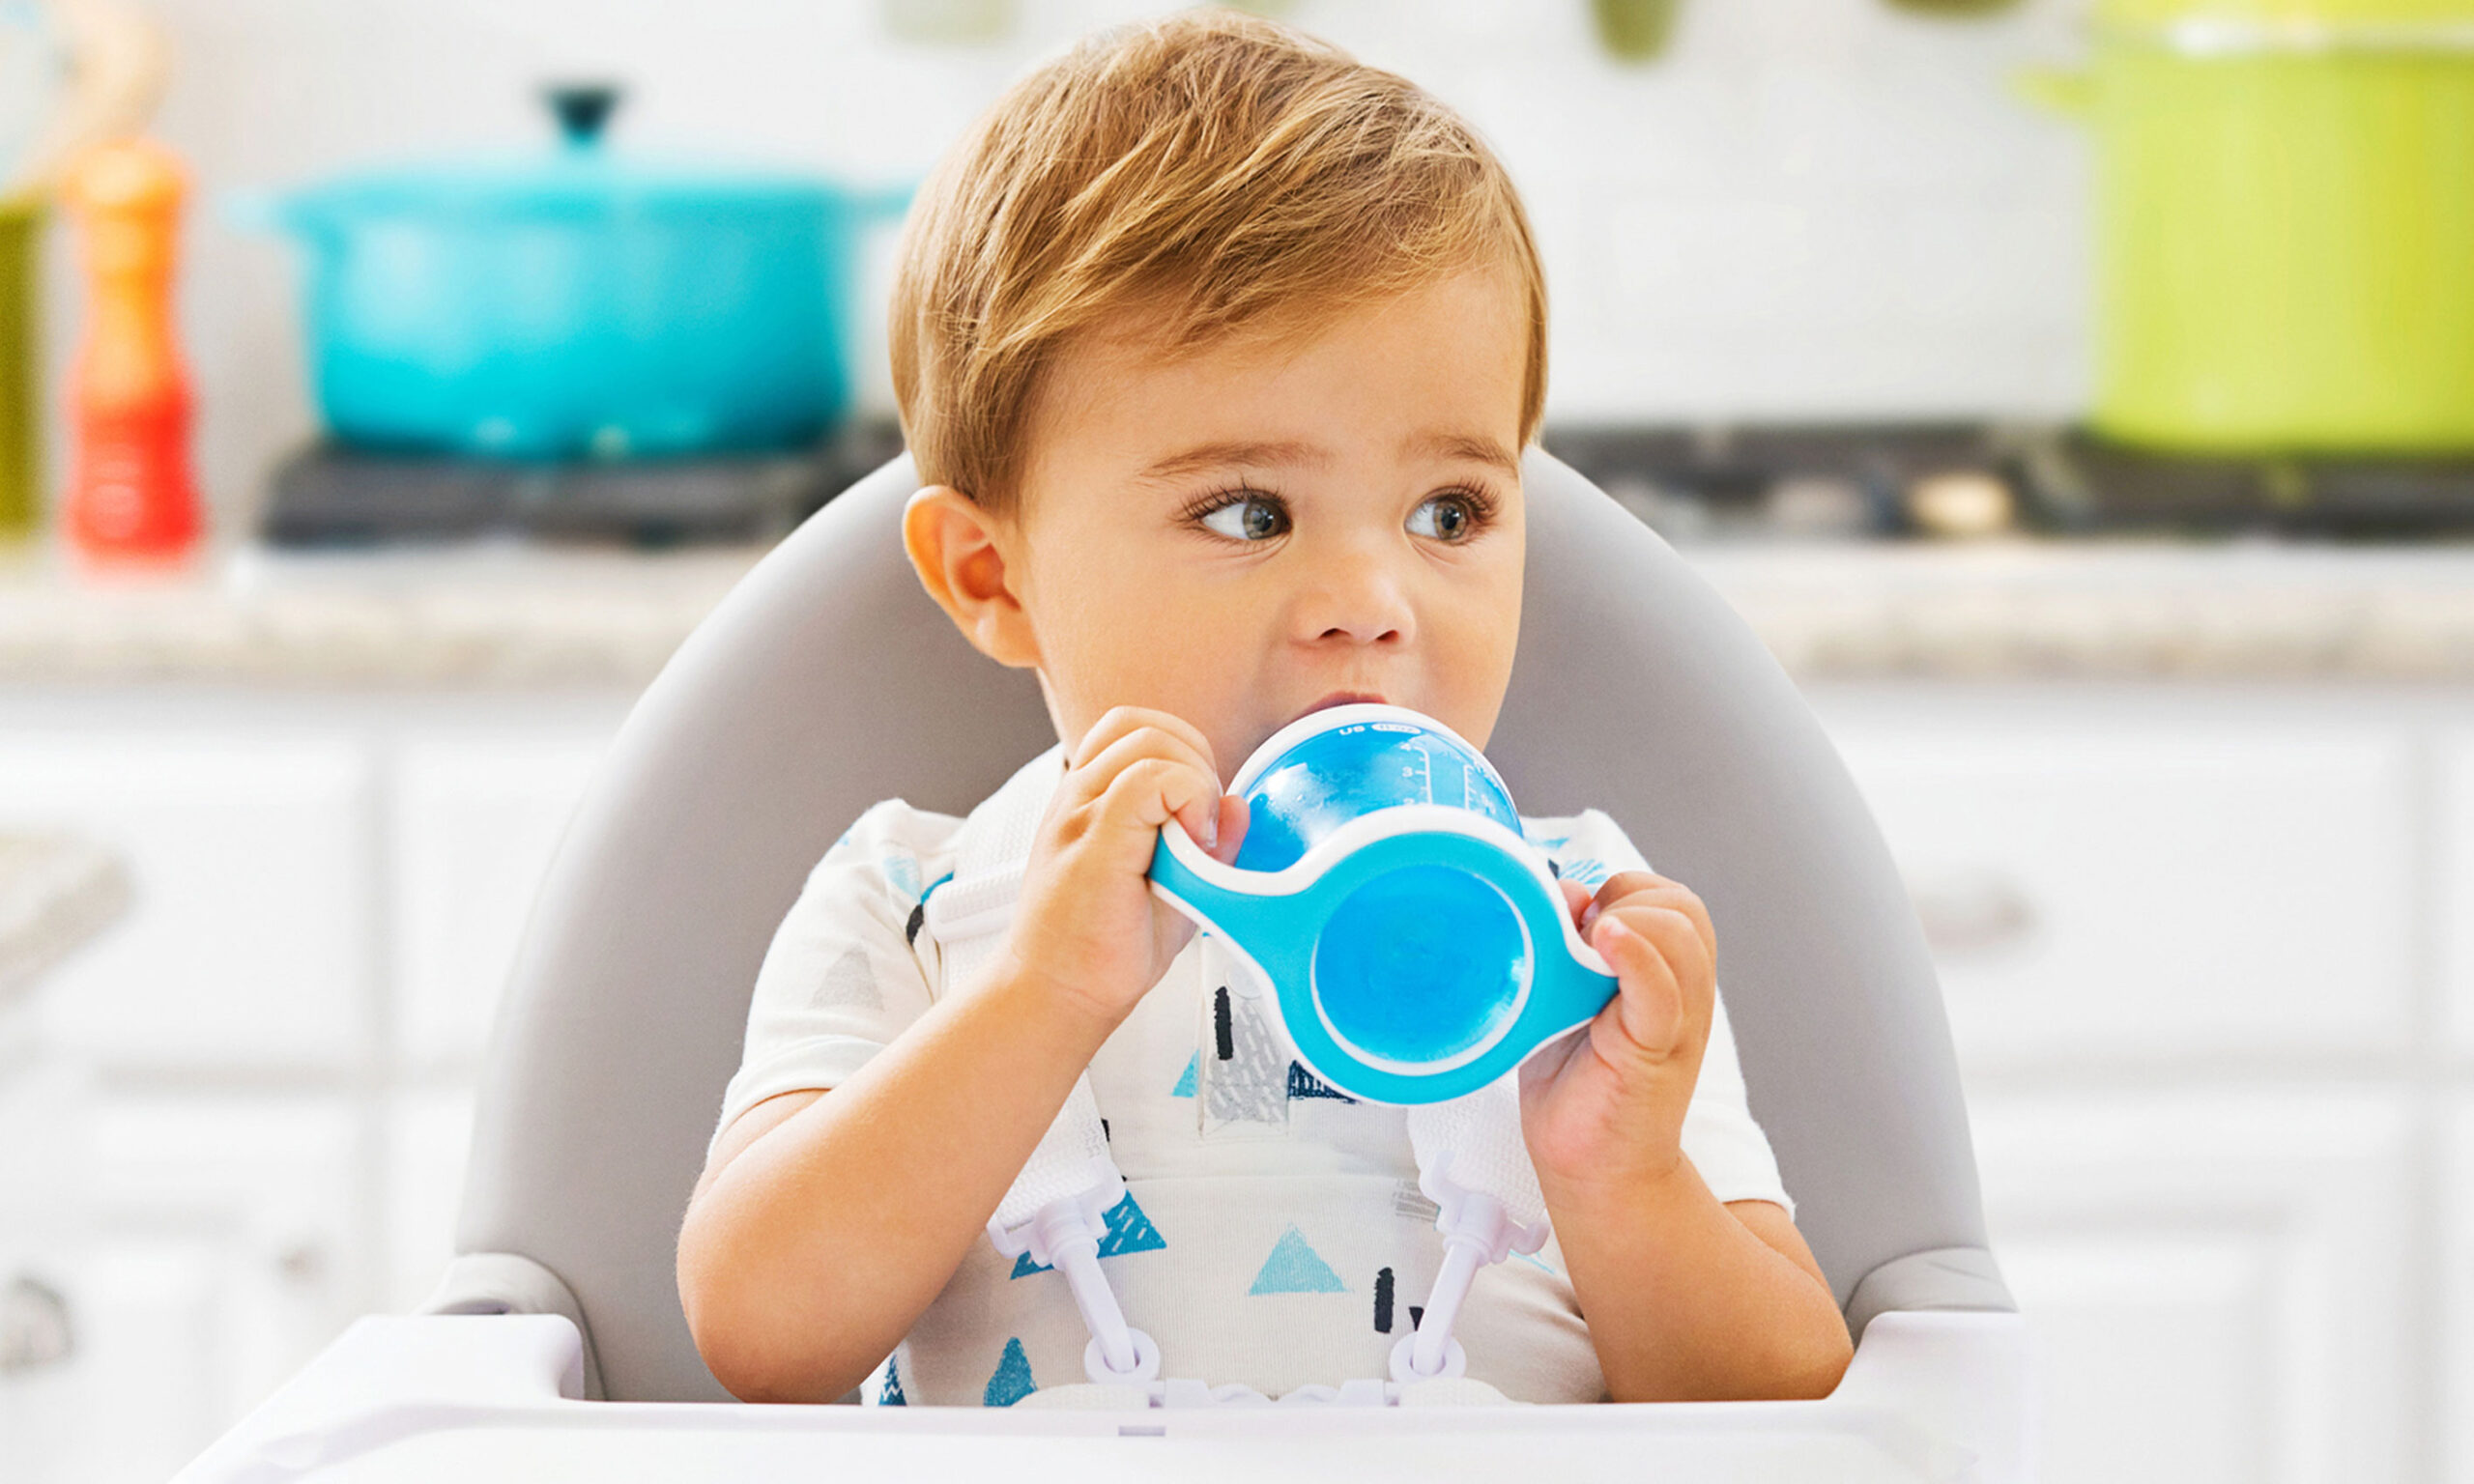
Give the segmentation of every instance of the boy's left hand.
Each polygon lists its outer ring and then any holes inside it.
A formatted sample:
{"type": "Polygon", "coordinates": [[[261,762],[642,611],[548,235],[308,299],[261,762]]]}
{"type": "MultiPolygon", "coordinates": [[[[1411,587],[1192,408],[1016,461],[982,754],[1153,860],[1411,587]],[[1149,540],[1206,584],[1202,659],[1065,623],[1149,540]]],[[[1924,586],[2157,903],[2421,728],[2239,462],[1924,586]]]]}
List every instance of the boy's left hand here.
{"type": "Polygon", "coordinates": [[[1621,871],[1602,884],[1595,898],[1575,882],[1561,883],[1583,937],[1618,976],[1620,990],[1586,1027],[1539,1052],[1521,1068],[1522,1126],[1534,1163],[1548,1192],[1625,1186],[1665,1179],[1682,1160],[1680,1135],[1710,1032],[1714,1003],[1714,931],[1706,907],[1690,889],[1651,871],[1621,871]]]}

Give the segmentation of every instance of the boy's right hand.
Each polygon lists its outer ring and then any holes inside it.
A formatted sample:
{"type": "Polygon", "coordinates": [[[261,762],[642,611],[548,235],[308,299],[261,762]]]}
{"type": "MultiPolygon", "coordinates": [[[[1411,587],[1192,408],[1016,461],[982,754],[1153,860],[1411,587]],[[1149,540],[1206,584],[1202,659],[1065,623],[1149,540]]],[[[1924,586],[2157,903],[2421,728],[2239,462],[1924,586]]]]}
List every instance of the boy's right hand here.
{"type": "Polygon", "coordinates": [[[1215,860],[1232,862],[1247,828],[1245,801],[1224,795],[1209,743],[1194,727],[1165,712],[1120,705],[1105,714],[1069,755],[1068,766],[1034,840],[1007,948],[1018,972],[1072,1009],[1089,1013],[1112,1030],[1163,975],[1194,931],[1190,921],[1152,895],[1147,876],[1161,829],[1173,818],[1215,860]]]}

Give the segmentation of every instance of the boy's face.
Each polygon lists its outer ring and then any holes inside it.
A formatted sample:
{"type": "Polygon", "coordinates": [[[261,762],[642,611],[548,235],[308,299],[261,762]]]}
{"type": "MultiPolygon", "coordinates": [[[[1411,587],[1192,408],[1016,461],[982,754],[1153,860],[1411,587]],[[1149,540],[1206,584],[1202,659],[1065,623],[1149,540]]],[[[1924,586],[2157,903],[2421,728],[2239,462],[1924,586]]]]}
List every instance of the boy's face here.
{"type": "Polygon", "coordinates": [[[1012,518],[986,523],[986,544],[1001,561],[1003,594],[975,615],[945,603],[982,648],[1012,664],[1036,664],[1060,735],[1071,746],[1112,705],[1160,708],[1188,720],[1208,737],[1223,782],[1263,739],[1287,722],[1335,700],[1378,699],[1422,710],[1484,747],[1508,682],[1518,633],[1525,541],[1518,457],[1525,339],[1520,298],[1508,274],[1472,272],[1332,320],[1300,340],[1216,348],[1170,361],[1130,340],[1082,347],[1059,365],[1039,410],[1020,501],[1012,518]]]}

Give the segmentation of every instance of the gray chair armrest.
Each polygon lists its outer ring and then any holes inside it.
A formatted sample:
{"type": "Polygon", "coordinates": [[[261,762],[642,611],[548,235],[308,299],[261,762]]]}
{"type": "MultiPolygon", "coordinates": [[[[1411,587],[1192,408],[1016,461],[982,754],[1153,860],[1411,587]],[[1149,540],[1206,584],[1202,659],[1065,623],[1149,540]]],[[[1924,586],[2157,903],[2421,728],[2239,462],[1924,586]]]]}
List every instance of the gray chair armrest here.
{"type": "Polygon", "coordinates": [[[1890,1311],[1969,1311],[2012,1312],[2017,1308],[1988,1250],[1979,1247],[1954,1246],[1916,1252],[1879,1265],[1856,1283],[1843,1311],[1852,1336],[1859,1340],[1874,1318],[1890,1311]]]}
{"type": "Polygon", "coordinates": [[[428,1315],[557,1314],[573,1323],[582,1342],[583,1392],[585,1400],[606,1400],[591,1333],[579,1301],[565,1283],[542,1264],[516,1254],[485,1252],[456,1256],[417,1313],[428,1315]]]}

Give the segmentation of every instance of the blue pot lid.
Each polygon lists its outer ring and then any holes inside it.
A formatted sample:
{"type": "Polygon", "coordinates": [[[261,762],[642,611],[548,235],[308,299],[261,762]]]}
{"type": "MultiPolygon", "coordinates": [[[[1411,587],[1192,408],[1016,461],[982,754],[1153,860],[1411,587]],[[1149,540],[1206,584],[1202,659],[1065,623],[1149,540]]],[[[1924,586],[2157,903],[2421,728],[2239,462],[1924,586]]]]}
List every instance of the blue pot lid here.
{"type": "Polygon", "coordinates": [[[376,217],[475,220],[614,218],[662,214],[817,214],[834,198],[835,188],[821,178],[678,157],[615,152],[601,139],[602,127],[617,100],[613,89],[553,91],[549,100],[560,116],[565,141],[551,150],[510,151],[457,159],[417,162],[344,177],[295,193],[286,199],[287,214],[298,224],[376,217]]]}

